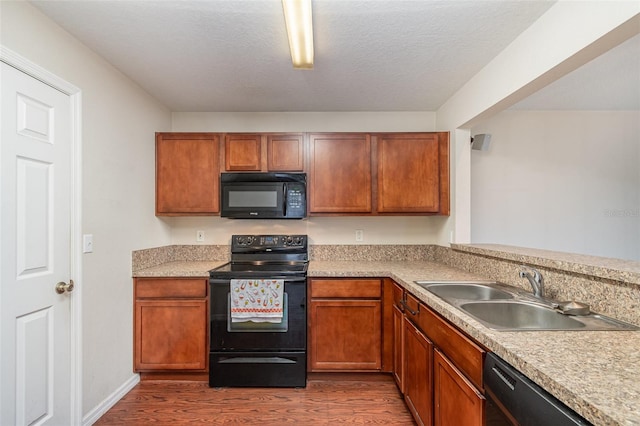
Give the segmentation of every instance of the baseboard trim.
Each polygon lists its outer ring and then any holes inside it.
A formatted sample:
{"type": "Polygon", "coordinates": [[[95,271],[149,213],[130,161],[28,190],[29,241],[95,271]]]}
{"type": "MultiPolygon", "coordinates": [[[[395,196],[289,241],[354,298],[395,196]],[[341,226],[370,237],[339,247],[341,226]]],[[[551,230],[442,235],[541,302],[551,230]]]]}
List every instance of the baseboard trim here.
{"type": "Polygon", "coordinates": [[[120,387],[94,408],[83,417],[82,422],[84,426],[91,426],[121,399],[140,382],[140,378],[139,374],[135,374],[121,385],[120,387]]]}

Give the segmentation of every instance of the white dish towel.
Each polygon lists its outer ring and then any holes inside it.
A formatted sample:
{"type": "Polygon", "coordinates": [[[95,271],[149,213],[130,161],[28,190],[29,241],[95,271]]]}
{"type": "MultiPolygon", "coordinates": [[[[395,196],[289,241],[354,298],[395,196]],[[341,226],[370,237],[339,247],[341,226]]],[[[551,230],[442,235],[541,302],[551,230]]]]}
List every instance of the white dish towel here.
{"type": "Polygon", "coordinates": [[[267,322],[278,323],[282,322],[284,310],[283,294],[284,286],[284,280],[260,279],[232,279],[230,283],[231,318],[233,322],[244,322],[248,321],[259,322],[267,322]]]}

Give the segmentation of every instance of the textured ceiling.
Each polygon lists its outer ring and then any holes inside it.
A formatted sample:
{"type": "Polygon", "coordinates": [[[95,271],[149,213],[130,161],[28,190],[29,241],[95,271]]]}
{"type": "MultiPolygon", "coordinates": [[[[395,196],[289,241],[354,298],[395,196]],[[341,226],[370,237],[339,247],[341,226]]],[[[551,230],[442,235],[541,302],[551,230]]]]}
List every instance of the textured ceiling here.
{"type": "Polygon", "coordinates": [[[173,111],[434,111],[552,5],[554,1],[532,0],[313,0],[315,64],[314,70],[295,70],[291,66],[281,0],[135,1],[117,0],[95,1],[31,1],[35,6],[137,83],[173,111]]]}

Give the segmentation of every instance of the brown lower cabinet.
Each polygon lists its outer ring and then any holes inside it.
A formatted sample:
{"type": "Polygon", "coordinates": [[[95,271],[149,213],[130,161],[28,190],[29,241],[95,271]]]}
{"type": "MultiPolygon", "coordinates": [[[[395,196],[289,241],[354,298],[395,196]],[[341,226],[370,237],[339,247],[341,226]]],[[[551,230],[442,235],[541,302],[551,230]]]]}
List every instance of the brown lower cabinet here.
{"type": "Polygon", "coordinates": [[[432,367],[433,363],[433,345],[405,316],[404,320],[405,342],[404,353],[405,359],[404,368],[405,372],[404,381],[404,397],[407,405],[418,425],[431,425],[433,416],[432,404],[433,398],[432,367]]]}
{"type": "Polygon", "coordinates": [[[405,335],[404,314],[400,308],[394,304],[392,316],[393,328],[393,362],[392,373],[399,390],[403,395],[405,391],[404,380],[404,369],[405,335]]]}
{"type": "Polygon", "coordinates": [[[206,373],[208,366],[208,280],[204,278],[136,278],[134,282],[134,372],[174,373],[206,373]]]}
{"type": "MultiPolygon", "coordinates": [[[[444,426],[449,425],[482,426],[484,422],[485,399],[482,392],[483,386],[482,370],[485,350],[432,310],[409,293],[403,291],[400,286],[394,284],[394,300],[397,311],[403,313],[403,325],[400,339],[404,341],[403,347],[394,349],[394,376],[402,378],[399,387],[411,412],[419,425],[429,425],[444,426]]],[[[398,337],[394,335],[395,345],[399,342],[398,337]]]]}
{"type": "Polygon", "coordinates": [[[312,372],[329,371],[381,371],[382,367],[382,281],[378,279],[311,279],[309,293],[308,370],[312,372]]]}
{"type": "Polygon", "coordinates": [[[434,425],[451,426],[467,425],[472,426],[483,426],[484,397],[464,376],[442,352],[436,349],[434,353],[433,363],[434,397],[434,425]]]}

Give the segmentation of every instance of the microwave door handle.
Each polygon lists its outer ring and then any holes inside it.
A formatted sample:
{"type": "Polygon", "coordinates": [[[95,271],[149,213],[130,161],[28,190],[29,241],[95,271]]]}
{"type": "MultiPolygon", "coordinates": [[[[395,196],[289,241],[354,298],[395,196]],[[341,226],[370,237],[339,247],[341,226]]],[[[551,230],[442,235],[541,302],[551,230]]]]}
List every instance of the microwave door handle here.
{"type": "Polygon", "coordinates": [[[286,217],[287,217],[288,196],[288,187],[287,183],[284,183],[283,186],[283,205],[284,203],[283,210],[283,216],[286,217]]]}

